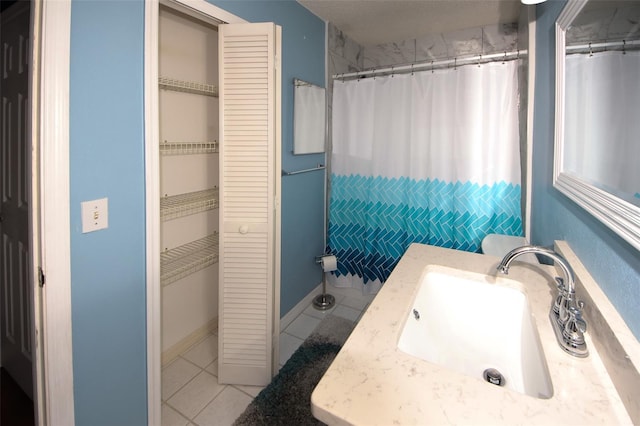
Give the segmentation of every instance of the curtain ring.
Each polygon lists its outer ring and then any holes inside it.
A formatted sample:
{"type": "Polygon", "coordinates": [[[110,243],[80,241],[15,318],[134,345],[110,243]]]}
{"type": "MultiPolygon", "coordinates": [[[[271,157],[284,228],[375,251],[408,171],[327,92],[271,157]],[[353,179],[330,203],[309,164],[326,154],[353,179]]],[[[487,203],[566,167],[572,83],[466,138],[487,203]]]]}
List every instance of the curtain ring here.
{"type": "Polygon", "coordinates": [[[434,62],[432,59],[431,64],[431,69],[433,75],[434,72],[434,62]]]}
{"type": "Polygon", "coordinates": [[[391,76],[393,79],[394,75],[394,67],[392,64],[391,69],[391,76]]]}
{"type": "Polygon", "coordinates": [[[413,77],[414,73],[414,65],[412,62],[411,67],[411,74],[413,77]]]}
{"type": "Polygon", "coordinates": [[[502,64],[505,64],[507,56],[507,52],[505,50],[502,64]]]}
{"type": "Polygon", "coordinates": [[[590,41],[589,46],[589,57],[592,57],[593,55],[592,47],[592,43],[590,41]]]}
{"type": "Polygon", "coordinates": [[[479,55],[479,60],[478,58],[477,64],[478,68],[480,68],[482,59],[482,55],[479,55]]]}
{"type": "Polygon", "coordinates": [[[626,55],[626,40],[623,40],[623,44],[622,51],[623,55],[626,55]]]}
{"type": "Polygon", "coordinates": [[[457,70],[457,58],[454,58],[454,70],[457,70]]]}

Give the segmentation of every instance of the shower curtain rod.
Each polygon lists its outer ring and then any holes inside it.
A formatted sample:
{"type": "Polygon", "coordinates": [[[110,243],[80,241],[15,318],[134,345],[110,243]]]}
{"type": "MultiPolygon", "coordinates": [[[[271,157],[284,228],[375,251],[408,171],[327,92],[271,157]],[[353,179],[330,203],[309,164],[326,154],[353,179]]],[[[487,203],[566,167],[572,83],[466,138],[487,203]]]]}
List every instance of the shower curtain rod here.
{"type": "Polygon", "coordinates": [[[622,47],[622,51],[623,50],[628,47],[631,49],[636,49],[640,48],[640,40],[621,40],[623,41],[606,42],[594,43],[590,43],[578,45],[571,45],[566,47],[566,51],[569,53],[583,53],[590,52],[597,49],[605,49],[613,47],[622,47]]]}
{"type": "Polygon", "coordinates": [[[449,67],[454,67],[471,64],[479,64],[491,62],[514,60],[519,58],[527,54],[527,50],[519,50],[517,51],[480,55],[449,59],[450,58],[430,61],[423,61],[402,65],[380,68],[348,73],[334,74],[332,78],[341,80],[373,76],[383,74],[401,74],[438,68],[449,67]]]}

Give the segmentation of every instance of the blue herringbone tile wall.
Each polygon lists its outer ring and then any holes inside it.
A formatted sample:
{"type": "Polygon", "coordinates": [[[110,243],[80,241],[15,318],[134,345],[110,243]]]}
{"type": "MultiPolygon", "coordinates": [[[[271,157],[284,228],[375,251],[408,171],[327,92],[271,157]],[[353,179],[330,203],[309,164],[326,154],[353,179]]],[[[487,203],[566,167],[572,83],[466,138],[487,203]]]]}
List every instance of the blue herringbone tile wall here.
{"type": "Polygon", "coordinates": [[[522,225],[520,205],[521,190],[519,185],[500,183],[490,186],[471,183],[448,183],[438,180],[413,180],[409,178],[392,178],[332,175],[328,245],[330,250],[339,260],[337,275],[358,275],[366,283],[371,280],[385,281],[410,244],[416,242],[475,252],[479,251],[482,239],[490,233],[522,236],[522,225]]]}

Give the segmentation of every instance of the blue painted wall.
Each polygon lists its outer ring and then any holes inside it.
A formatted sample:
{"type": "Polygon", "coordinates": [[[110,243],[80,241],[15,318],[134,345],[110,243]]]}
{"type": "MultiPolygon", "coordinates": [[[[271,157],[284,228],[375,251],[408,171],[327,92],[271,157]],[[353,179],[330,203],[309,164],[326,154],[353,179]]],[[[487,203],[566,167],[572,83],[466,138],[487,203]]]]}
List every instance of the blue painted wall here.
{"type": "Polygon", "coordinates": [[[555,189],[552,185],[554,132],[555,36],[555,22],[566,2],[562,1],[549,1],[537,6],[536,49],[536,79],[534,120],[532,230],[532,239],[535,244],[550,245],[556,240],[566,240],[614,305],[636,337],[640,340],[640,253],[555,189]]]}
{"type": "Polygon", "coordinates": [[[77,425],[146,425],[146,336],[144,132],[143,59],[144,10],[142,1],[83,1],[72,2],[70,92],[71,287],[75,415],[77,425]],[[104,197],[109,199],[109,229],[81,234],[80,202],[104,197]]]}
{"type": "MultiPolygon", "coordinates": [[[[250,22],[274,22],[282,27],[282,169],[289,171],[306,169],[325,163],[325,154],[293,155],[293,78],[299,78],[325,88],[325,23],[293,0],[231,1],[209,0],[213,4],[250,22]]],[[[282,208],[281,317],[285,314],[322,281],[321,269],[315,262],[315,256],[322,254],[324,250],[324,172],[317,171],[309,173],[282,177],[282,208]]]]}
{"type": "MultiPolygon", "coordinates": [[[[77,425],[141,425],[147,422],[146,383],[145,197],[144,176],[144,5],[142,0],[73,0],[72,5],[70,83],[71,294],[75,413],[77,425]],[[109,229],[81,234],[80,202],[104,197],[109,198],[109,229]]],[[[283,26],[282,93],[283,169],[290,170],[308,168],[324,162],[324,155],[292,156],[293,114],[293,78],[297,77],[324,86],[325,73],[324,52],[324,23],[293,1],[287,1],[231,2],[215,2],[219,6],[252,22],[273,21],[283,26]]],[[[321,281],[321,273],[313,258],[323,250],[323,172],[283,178],[282,221],[282,266],[281,313],[286,313],[321,281]]]]}

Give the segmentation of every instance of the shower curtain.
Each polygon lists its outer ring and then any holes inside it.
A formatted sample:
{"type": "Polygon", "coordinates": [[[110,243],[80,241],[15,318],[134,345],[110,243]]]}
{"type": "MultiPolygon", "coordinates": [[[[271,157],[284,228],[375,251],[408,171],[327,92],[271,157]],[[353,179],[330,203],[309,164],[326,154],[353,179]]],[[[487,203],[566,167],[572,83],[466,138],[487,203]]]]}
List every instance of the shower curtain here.
{"type": "Polygon", "coordinates": [[[377,292],[412,241],[474,252],[479,250],[481,241],[488,232],[522,236],[518,105],[517,60],[400,75],[334,82],[333,105],[333,121],[328,248],[339,259],[338,270],[329,279],[335,286],[364,288],[366,292],[377,292]]]}
{"type": "Polygon", "coordinates": [[[637,114],[640,109],[640,79],[637,74],[640,67],[640,51],[621,52],[616,50],[589,54],[579,54],[567,55],[565,63],[565,131],[563,165],[564,169],[626,199],[640,199],[640,168],[637,163],[640,156],[640,144],[637,139],[640,132],[640,121],[637,114]]]}

